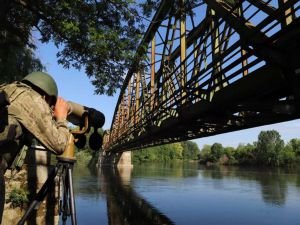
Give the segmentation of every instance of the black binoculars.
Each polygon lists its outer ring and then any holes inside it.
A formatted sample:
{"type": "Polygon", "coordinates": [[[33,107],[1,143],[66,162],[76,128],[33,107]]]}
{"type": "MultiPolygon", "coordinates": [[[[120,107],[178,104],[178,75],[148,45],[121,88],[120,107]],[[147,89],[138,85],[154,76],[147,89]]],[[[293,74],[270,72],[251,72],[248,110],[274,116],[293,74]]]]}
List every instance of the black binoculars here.
{"type": "Polygon", "coordinates": [[[98,150],[101,148],[103,140],[103,133],[101,129],[105,122],[105,118],[104,114],[97,110],[96,109],[87,107],[70,101],[68,101],[69,107],[69,112],[67,120],[73,124],[81,128],[85,127],[85,132],[80,134],[75,132],[73,134],[76,140],[75,144],[77,148],[83,148],[86,146],[87,138],[89,139],[89,147],[93,150],[98,150]],[[93,133],[90,135],[88,135],[92,127],[93,133]]]}

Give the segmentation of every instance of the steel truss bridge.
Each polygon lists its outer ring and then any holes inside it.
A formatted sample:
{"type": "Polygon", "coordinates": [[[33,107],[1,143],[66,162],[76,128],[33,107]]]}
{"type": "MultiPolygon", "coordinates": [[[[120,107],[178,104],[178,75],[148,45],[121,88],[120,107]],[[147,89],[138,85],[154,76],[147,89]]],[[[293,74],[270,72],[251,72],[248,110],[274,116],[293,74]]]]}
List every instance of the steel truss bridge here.
{"type": "Polygon", "coordinates": [[[110,131],[104,136],[104,150],[114,153],[151,146],[197,138],[299,118],[300,112],[300,0],[295,0],[163,0],[147,30],[139,46],[135,60],[126,77],[116,106],[110,131]]]}

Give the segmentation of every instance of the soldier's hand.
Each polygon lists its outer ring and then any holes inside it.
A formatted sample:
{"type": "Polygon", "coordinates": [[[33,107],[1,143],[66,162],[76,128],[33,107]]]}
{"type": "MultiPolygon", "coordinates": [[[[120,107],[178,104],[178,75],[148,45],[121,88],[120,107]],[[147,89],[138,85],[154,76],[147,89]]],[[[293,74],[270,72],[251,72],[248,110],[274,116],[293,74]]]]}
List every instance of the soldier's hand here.
{"type": "Polygon", "coordinates": [[[69,109],[69,105],[68,104],[63,98],[59,97],[58,97],[55,105],[54,112],[54,116],[56,119],[57,120],[66,120],[68,113],[69,109]]]}

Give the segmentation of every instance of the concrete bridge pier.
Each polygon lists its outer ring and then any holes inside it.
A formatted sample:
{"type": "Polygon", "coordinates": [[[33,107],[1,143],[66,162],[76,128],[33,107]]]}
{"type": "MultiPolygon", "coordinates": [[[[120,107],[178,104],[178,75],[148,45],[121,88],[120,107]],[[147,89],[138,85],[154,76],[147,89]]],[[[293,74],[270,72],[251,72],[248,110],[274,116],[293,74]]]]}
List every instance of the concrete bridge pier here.
{"type": "Polygon", "coordinates": [[[128,167],[132,168],[133,166],[131,160],[131,151],[128,151],[120,153],[115,153],[103,151],[103,152],[100,153],[98,161],[98,167],[107,166],[115,166],[119,168],[128,167]]]}

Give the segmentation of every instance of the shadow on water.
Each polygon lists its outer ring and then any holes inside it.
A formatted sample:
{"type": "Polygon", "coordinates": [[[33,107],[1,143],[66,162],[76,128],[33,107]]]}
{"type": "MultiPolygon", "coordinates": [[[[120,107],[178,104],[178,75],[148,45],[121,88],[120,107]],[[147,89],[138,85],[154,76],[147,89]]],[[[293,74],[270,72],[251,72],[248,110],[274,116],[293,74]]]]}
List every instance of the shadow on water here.
{"type": "Polygon", "coordinates": [[[213,167],[202,167],[200,174],[205,178],[220,179],[231,179],[229,178],[237,179],[243,181],[254,181],[259,185],[262,197],[265,203],[280,206],[284,205],[287,197],[289,184],[299,188],[300,174],[300,168],[265,168],[243,167],[236,167],[218,166],[213,167]]]}
{"type": "Polygon", "coordinates": [[[101,191],[106,195],[107,203],[107,207],[108,221],[109,225],[119,225],[123,224],[130,225],[172,225],[174,224],[169,218],[164,215],[157,209],[138,194],[136,193],[130,185],[131,169],[129,168],[121,170],[109,167],[101,168],[100,174],[101,186],[102,184],[101,191]]]}

